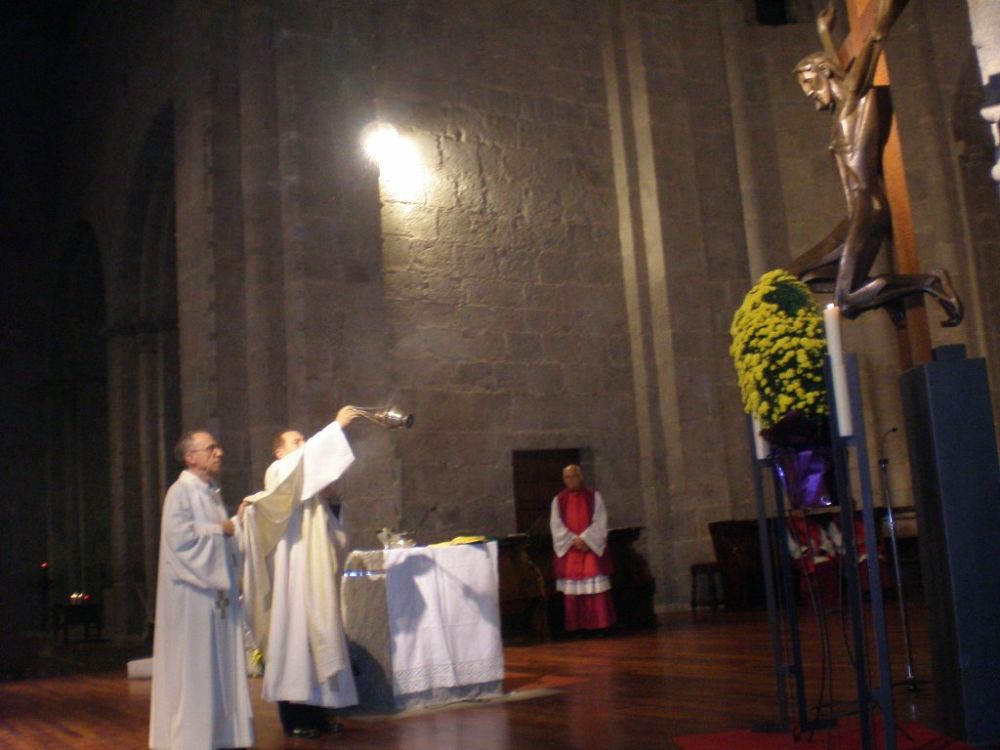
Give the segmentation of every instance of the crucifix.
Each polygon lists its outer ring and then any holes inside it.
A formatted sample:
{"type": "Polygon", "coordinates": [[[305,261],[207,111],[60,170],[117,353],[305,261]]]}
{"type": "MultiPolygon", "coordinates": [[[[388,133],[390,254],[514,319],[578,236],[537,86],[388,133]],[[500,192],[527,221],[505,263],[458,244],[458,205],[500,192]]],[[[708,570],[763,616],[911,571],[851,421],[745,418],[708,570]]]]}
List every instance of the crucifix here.
{"type": "Polygon", "coordinates": [[[898,332],[901,368],[930,361],[930,339],[923,294],[931,295],[945,312],[944,327],[960,324],[964,309],[946,270],[940,269],[921,274],[913,236],[907,188],[897,129],[888,95],[888,69],[881,54],[882,42],[909,0],[846,0],[852,29],[838,50],[831,34],[835,16],[832,2],[816,19],[822,50],[801,60],[794,70],[798,83],[819,110],[829,110],[833,116],[830,148],[843,188],[849,214],[825,238],[794,260],[787,269],[817,292],[833,292],[834,302],[846,318],[853,318],[870,309],[881,308],[888,312],[898,332]],[[873,276],[869,274],[883,245],[891,249],[891,272],[873,276]]]}
{"type": "Polygon", "coordinates": [[[229,597],[227,592],[218,589],[216,598],[215,607],[219,613],[220,619],[225,619],[228,606],[230,602],[229,597]]]}

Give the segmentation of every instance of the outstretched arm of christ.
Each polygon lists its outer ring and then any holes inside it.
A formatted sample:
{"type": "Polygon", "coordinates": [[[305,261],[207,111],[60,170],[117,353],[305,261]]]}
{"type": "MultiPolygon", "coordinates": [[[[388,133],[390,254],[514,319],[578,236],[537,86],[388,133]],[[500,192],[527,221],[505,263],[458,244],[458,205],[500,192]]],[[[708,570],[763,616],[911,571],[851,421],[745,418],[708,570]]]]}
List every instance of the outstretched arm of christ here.
{"type": "Polygon", "coordinates": [[[821,43],[823,51],[834,71],[841,75],[845,74],[839,63],[839,58],[837,50],[832,37],[832,30],[835,24],[836,18],[836,12],[832,1],[818,15],[816,21],[817,33],[821,43]]]}
{"type": "Polygon", "coordinates": [[[909,0],[880,0],[873,28],[865,40],[849,70],[848,90],[857,99],[865,95],[872,86],[879,60],[881,49],[881,44],[907,4],[909,0]]]}

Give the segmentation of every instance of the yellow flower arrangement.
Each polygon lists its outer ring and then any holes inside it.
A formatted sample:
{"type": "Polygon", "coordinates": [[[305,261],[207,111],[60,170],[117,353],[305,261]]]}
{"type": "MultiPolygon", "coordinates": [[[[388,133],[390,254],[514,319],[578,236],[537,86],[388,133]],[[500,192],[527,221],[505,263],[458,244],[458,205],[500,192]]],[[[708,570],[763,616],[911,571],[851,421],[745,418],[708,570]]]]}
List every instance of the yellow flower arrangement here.
{"type": "Polygon", "coordinates": [[[262,651],[258,648],[254,648],[251,652],[249,658],[248,673],[252,676],[259,676],[263,675],[264,669],[264,661],[262,651]]]}
{"type": "Polygon", "coordinates": [[[730,330],[732,341],[730,353],[734,361],[745,411],[758,417],[763,427],[772,425],[792,410],[817,423],[828,413],[822,369],[825,344],[822,312],[808,288],[783,269],[776,269],[763,275],[746,296],[733,318],[730,330]]]}

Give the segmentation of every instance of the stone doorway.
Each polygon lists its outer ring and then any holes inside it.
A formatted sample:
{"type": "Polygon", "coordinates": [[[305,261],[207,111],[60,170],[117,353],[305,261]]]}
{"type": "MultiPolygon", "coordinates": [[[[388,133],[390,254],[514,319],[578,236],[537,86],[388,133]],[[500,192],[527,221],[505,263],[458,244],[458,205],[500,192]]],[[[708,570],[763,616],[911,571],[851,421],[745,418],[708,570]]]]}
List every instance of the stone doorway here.
{"type": "Polygon", "coordinates": [[[567,449],[539,450],[513,450],[513,477],[516,518],[516,531],[522,533],[548,533],[551,502],[553,498],[563,487],[561,476],[562,469],[567,465],[581,463],[581,449],[567,449]]]}

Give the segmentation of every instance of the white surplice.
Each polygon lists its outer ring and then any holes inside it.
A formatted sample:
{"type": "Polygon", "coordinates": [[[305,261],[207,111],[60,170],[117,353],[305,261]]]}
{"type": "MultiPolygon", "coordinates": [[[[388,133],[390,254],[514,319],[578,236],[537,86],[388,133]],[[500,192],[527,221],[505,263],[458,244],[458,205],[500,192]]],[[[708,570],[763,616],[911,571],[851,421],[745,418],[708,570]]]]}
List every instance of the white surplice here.
{"type": "Polygon", "coordinates": [[[304,446],[270,465],[265,478],[265,491],[251,497],[242,526],[247,557],[244,569],[244,595],[252,630],[265,658],[263,697],[269,701],[289,701],[329,707],[353,706],[358,700],[341,618],[339,594],[340,565],[346,539],[338,520],[316,493],[337,479],[355,458],[342,430],[336,421],[308,440],[304,446]]]}
{"type": "Polygon", "coordinates": [[[224,535],[221,525],[227,516],[218,489],[185,469],[166,494],[162,518],[156,602],[149,745],[157,750],[209,750],[222,747],[248,747],[254,744],[253,719],[247,678],[237,581],[239,553],[234,539],[224,535]]]}
{"type": "MultiPolygon", "coordinates": [[[[594,490],[594,507],[590,525],[578,535],[586,543],[590,551],[599,557],[603,555],[607,544],[607,511],[600,492],[594,490]]],[[[604,574],[599,574],[593,577],[581,579],[556,578],[556,590],[569,595],[589,595],[611,590],[610,578],[604,574]]],[[[556,557],[564,557],[571,548],[573,539],[576,535],[567,528],[560,513],[558,495],[551,501],[550,514],[550,528],[556,557]]]]}

